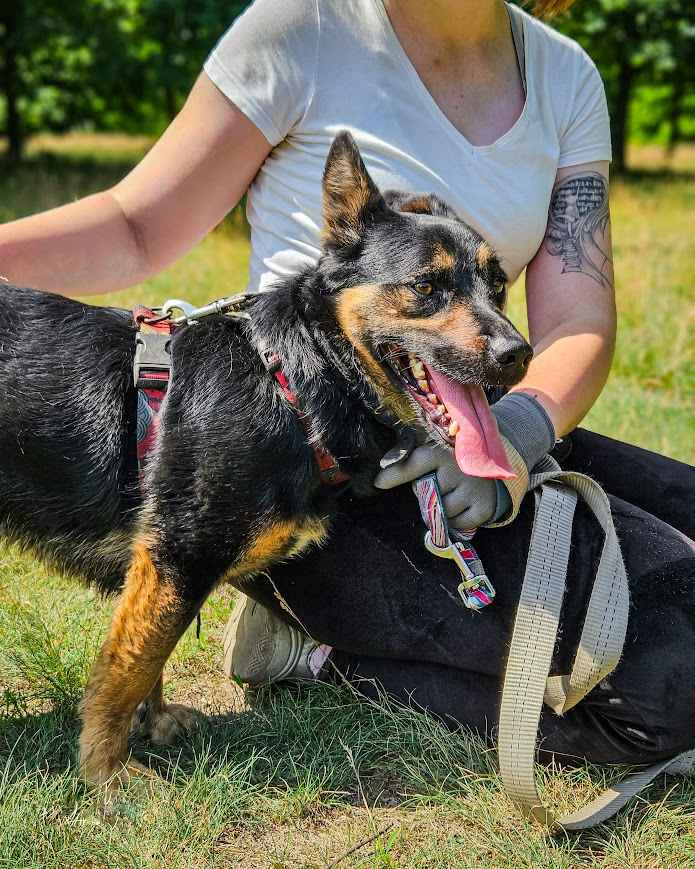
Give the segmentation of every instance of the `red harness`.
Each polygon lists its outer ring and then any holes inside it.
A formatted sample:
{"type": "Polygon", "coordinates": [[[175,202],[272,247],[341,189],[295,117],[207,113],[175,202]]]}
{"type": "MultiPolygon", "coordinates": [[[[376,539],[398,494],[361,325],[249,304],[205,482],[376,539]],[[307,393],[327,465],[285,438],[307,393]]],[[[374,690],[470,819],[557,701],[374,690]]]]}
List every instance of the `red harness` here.
{"type": "MultiPolygon", "coordinates": [[[[273,352],[264,355],[264,363],[269,372],[273,374],[281,389],[286,399],[295,409],[308,437],[311,438],[311,428],[309,419],[300,409],[298,397],[290,387],[289,382],[281,367],[281,360],[278,354],[273,352]]],[[[347,482],[350,478],[348,474],[341,470],[338,462],[335,458],[320,442],[313,446],[315,459],[319,470],[321,482],[326,485],[337,486],[347,482]]]]}
{"type": "MultiPolygon", "coordinates": [[[[134,384],[137,390],[137,459],[141,478],[145,464],[155,444],[161,416],[161,408],[168,389],[171,375],[171,365],[168,346],[171,337],[176,327],[167,318],[159,317],[154,311],[138,305],[133,311],[133,320],[138,331],[134,367],[134,384]]],[[[280,357],[275,353],[263,354],[264,363],[279,385],[287,401],[294,407],[307,435],[311,435],[310,421],[300,408],[298,399],[281,367],[280,357]]],[[[322,483],[331,486],[341,485],[350,479],[348,474],[341,470],[338,461],[321,443],[313,445],[314,454],[322,483]]]]}

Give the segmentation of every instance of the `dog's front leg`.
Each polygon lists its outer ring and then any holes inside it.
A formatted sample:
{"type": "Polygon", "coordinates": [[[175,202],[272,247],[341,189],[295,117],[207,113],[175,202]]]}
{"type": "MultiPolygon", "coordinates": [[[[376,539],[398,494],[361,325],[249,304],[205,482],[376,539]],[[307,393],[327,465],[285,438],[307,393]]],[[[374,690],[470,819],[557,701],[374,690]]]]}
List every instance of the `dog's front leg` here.
{"type": "Polygon", "coordinates": [[[140,703],[150,695],[154,706],[148,714],[150,728],[161,737],[171,735],[173,730],[190,723],[192,714],[183,707],[166,708],[161,699],[161,673],[166,661],[202,602],[185,599],[170,570],[157,570],[148,544],[141,541],[136,544],[122,595],[116,608],[106,640],[92,670],[82,705],[83,728],[80,740],[80,766],[82,774],[89,784],[98,785],[127,778],[127,741],[133,714],[140,703]]]}

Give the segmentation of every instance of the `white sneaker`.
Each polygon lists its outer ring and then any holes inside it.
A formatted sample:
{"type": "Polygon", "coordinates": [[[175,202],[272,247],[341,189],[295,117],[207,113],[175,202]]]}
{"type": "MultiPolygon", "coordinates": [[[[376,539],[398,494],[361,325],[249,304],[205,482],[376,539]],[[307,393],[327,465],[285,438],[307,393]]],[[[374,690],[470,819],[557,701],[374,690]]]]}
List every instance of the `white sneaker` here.
{"type": "Polygon", "coordinates": [[[315,679],[315,673],[310,667],[309,658],[319,645],[316,641],[297,629],[287,624],[266,608],[241,593],[224,631],[224,672],[230,677],[252,685],[268,684],[287,679],[315,679]]]}

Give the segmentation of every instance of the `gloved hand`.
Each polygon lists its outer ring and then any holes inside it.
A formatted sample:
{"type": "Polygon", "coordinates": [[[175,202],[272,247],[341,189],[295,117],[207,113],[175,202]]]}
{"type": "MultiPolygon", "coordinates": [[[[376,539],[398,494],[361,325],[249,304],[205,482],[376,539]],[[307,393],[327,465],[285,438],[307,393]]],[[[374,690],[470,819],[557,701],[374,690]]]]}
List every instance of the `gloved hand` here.
{"type": "MultiPolygon", "coordinates": [[[[468,476],[460,470],[451,451],[439,447],[421,446],[412,452],[408,458],[387,467],[378,474],[374,482],[376,488],[389,489],[417,479],[425,474],[435,471],[442,494],[445,511],[451,527],[464,530],[472,529],[492,521],[497,522],[510,512],[511,501],[507,490],[501,482],[491,479],[468,476]]],[[[517,392],[505,395],[491,407],[501,433],[510,441],[526,464],[529,472],[542,457],[553,448],[556,433],[545,409],[530,394],[517,392]]]]}
{"type": "Polygon", "coordinates": [[[496,480],[469,476],[462,473],[457,464],[453,452],[444,448],[425,446],[418,446],[407,459],[383,469],[376,477],[374,484],[377,488],[388,489],[413,481],[428,473],[436,471],[438,483],[443,496],[444,510],[450,526],[462,530],[473,529],[491,520],[496,513],[498,497],[496,480]]]}

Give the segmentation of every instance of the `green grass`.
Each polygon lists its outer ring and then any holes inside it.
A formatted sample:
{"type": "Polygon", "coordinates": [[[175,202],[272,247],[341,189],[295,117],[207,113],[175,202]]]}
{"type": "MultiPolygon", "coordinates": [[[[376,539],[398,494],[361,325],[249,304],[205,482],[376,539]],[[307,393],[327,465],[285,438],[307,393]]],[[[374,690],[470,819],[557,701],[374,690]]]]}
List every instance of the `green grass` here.
{"type": "MultiPolygon", "coordinates": [[[[88,590],[47,570],[13,548],[0,549],[0,867],[276,867],[325,866],[364,839],[366,844],[340,863],[340,867],[586,867],[685,867],[695,865],[695,782],[663,777],[610,824],[579,836],[553,838],[519,818],[502,790],[493,753],[469,734],[449,732],[418,712],[358,700],[348,688],[275,689],[248,698],[221,676],[220,634],[233,604],[233,592],[220,589],[205,607],[201,640],[188,631],[168,668],[167,694],[207,712],[208,719],[189,743],[167,752],[140,743],[133,746],[139,758],[149,761],[157,774],[124,790],[115,814],[105,823],[93,798],[80,789],[75,774],[76,710],[89,666],[103,635],[111,607],[88,590]]],[[[592,428],[689,461],[694,461],[691,317],[687,307],[695,277],[695,247],[686,220],[695,205],[693,176],[652,174],[615,184],[613,210],[621,329],[614,371],[603,395],[587,421],[592,428]]],[[[0,177],[0,218],[6,219],[66,201],[115,181],[145,144],[110,140],[97,158],[90,156],[100,142],[92,139],[35,161],[26,168],[0,177]]],[[[110,301],[155,303],[172,294],[200,302],[235,291],[245,283],[248,249],[245,232],[236,216],[163,275],[110,301]]],[[[564,811],[578,806],[621,775],[622,770],[587,768],[541,774],[545,797],[564,811]]],[[[521,293],[517,290],[512,313],[523,320],[521,293]]]]}

